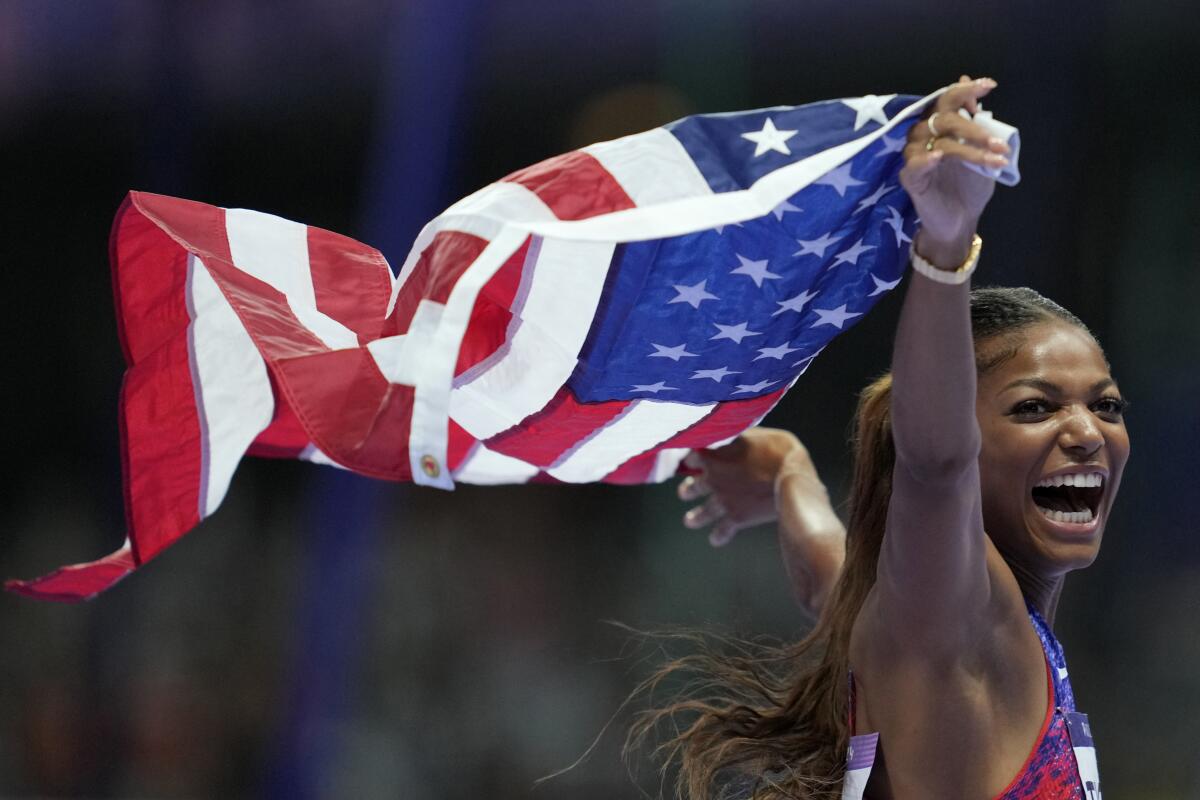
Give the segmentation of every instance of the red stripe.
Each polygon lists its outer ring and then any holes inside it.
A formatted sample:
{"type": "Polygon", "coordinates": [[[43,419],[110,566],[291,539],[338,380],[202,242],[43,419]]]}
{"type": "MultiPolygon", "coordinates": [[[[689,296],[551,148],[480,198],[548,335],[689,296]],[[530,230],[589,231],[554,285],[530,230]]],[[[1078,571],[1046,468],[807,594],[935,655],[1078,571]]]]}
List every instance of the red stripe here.
{"type": "Polygon", "coordinates": [[[11,580],[4,583],[5,590],[40,600],[67,602],[76,602],[89,599],[112,586],[135,569],[136,565],[129,550],[123,548],[98,561],[62,567],[44,576],[28,581],[11,580]]]}
{"type": "Polygon", "coordinates": [[[301,357],[328,352],[329,348],[296,317],[289,304],[285,295],[266,283],[225,262],[213,261],[205,263],[210,274],[230,304],[262,355],[269,365],[276,361],[301,357]]]}
{"type": "MultiPolygon", "coordinates": [[[[9,589],[45,599],[82,600],[104,590],[138,565],[145,562],[198,523],[201,476],[201,428],[189,362],[188,331],[190,320],[186,304],[187,252],[155,222],[157,218],[144,207],[165,213],[179,212],[187,225],[206,232],[212,228],[215,209],[199,204],[131,193],[114,220],[110,251],[116,314],[128,366],[121,392],[119,413],[126,514],[130,546],[94,563],[69,566],[34,581],[9,583],[9,589]]],[[[202,237],[213,252],[211,237],[202,237]]]]}
{"type": "Polygon", "coordinates": [[[271,423],[254,440],[247,452],[251,456],[274,458],[297,458],[310,443],[309,435],[288,403],[285,396],[279,389],[277,376],[268,369],[268,376],[271,383],[275,409],[271,423]]]}
{"type": "Polygon", "coordinates": [[[668,449],[700,449],[736,435],[761,420],[781,399],[786,390],[782,389],[776,392],[747,400],[725,402],[719,405],[707,416],[648,451],[627,461],[603,479],[604,482],[623,484],[644,482],[650,478],[659,452],[668,449]]]}
{"type": "Polygon", "coordinates": [[[775,392],[748,400],[728,401],[721,404],[709,415],[671,437],[654,449],[703,448],[736,435],[761,420],[781,399],[787,389],[781,389],[775,392]]]}
{"type": "MultiPolygon", "coordinates": [[[[147,214],[140,195],[132,194],[116,225],[112,267],[117,293],[117,312],[133,364],[126,373],[121,391],[120,410],[128,533],[135,563],[144,563],[199,522],[202,452],[201,425],[189,360],[188,331],[190,320],[186,302],[187,252],[147,214]]],[[[151,196],[159,209],[178,211],[184,221],[200,231],[210,232],[217,223],[223,227],[221,210],[195,203],[151,196]]],[[[228,252],[228,243],[205,235],[208,253],[228,252]]]]}
{"type": "Polygon", "coordinates": [[[455,372],[456,377],[491,356],[504,344],[513,315],[511,310],[516,300],[531,240],[527,238],[520,248],[511,256],[479,293],[473,308],[466,332],[461,342],[455,372]]]}
{"type": "Polygon", "coordinates": [[[515,426],[488,439],[485,443],[489,449],[513,457],[542,468],[550,467],[566,452],[622,413],[630,404],[626,401],[612,401],[600,403],[581,403],[575,399],[567,387],[563,387],[543,409],[515,426]]]}
{"type": "Polygon", "coordinates": [[[452,420],[448,420],[448,430],[447,463],[451,471],[457,470],[462,464],[470,453],[473,447],[478,443],[477,439],[452,420]]]}
{"type": "Polygon", "coordinates": [[[455,231],[440,231],[421,254],[400,291],[388,327],[389,335],[406,333],[421,300],[426,299],[441,303],[445,303],[454,285],[462,274],[486,248],[488,241],[477,236],[455,231]]]}
{"type": "Polygon", "coordinates": [[[641,454],[625,462],[611,473],[603,478],[603,482],[626,485],[633,485],[646,483],[651,477],[657,461],[657,454],[660,448],[656,448],[652,450],[641,454]]]}
{"type": "Polygon", "coordinates": [[[312,354],[302,358],[284,359],[270,363],[279,378],[279,385],[287,401],[315,445],[338,463],[364,475],[391,480],[410,480],[412,476],[407,447],[414,390],[410,387],[388,383],[365,347],[312,354]]]}
{"type": "Polygon", "coordinates": [[[523,185],[537,195],[560,220],[579,220],[618,210],[633,208],[635,204],[612,175],[592,155],[579,151],[573,151],[512,173],[502,180],[523,185]]]}
{"type": "Polygon", "coordinates": [[[382,255],[377,250],[347,237],[318,228],[308,227],[309,262],[317,308],[359,335],[361,342],[371,341],[383,335],[392,286],[390,269],[382,255]]]}

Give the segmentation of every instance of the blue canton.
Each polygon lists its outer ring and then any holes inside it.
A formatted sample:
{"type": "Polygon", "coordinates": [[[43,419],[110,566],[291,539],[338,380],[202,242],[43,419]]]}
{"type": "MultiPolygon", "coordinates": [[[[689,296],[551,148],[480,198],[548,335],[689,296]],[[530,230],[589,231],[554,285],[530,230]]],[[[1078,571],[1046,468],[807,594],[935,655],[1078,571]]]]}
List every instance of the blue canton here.
{"type": "MultiPolygon", "coordinates": [[[[907,120],[852,158],[824,175],[761,218],[688,235],[619,246],[578,367],[567,385],[582,402],[651,399],[697,404],[752,398],[787,388],[833,337],[850,327],[901,280],[916,222],[911,202],[898,182],[904,139],[912,122],[907,120]]],[[[824,102],[800,107],[690,117],[668,126],[717,193],[746,188],[769,172],[871,132],[918,98],[901,96],[824,102]]]]}

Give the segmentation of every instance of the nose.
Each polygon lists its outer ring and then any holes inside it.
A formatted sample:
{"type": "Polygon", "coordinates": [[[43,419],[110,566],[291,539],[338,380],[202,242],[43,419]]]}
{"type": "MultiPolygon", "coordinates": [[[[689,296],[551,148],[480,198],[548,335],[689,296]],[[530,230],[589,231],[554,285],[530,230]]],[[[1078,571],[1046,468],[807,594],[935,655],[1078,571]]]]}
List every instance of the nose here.
{"type": "Polygon", "coordinates": [[[1077,457],[1087,458],[1096,453],[1105,444],[1105,437],[1090,409],[1081,408],[1074,411],[1065,421],[1060,433],[1060,445],[1063,449],[1077,457]]]}

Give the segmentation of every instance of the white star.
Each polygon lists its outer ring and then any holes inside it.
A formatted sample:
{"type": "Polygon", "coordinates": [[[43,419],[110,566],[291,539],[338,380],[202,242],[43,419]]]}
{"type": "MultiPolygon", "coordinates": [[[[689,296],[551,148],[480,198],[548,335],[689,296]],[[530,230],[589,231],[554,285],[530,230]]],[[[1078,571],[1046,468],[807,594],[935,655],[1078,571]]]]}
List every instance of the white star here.
{"type": "Polygon", "coordinates": [[[655,393],[666,390],[667,391],[671,391],[676,390],[676,387],[672,387],[665,385],[665,382],[661,381],[654,384],[644,385],[633,385],[630,391],[639,391],[655,393]]]}
{"type": "Polygon", "coordinates": [[[850,247],[838,254],[834,260],[833,265],[844,263],[848,263],[856,265],[859,257],[864,253],[876,247],[864,245],[862,238],[850,247]]]}
{"type": "Polygon", "coordinates": [[[786,141],[796,134],[798,130],[782,130],[776,129],[772,119],[768,117],[761,131],[742,133],[742,137],[756,144],[754,155],[755,159],[772,150],[788,156],[792,154],[786,143],[786,141]]]}
{"type": "Polygon", "coordinates": [[[867,297],[871,297],[885,293],[895,288],[901,280],[899,278],[893,281],[886,281],[882,280],[873,274],[870,275],[875,284],[875,289],[867,297]]]}
{"type": "Polygon", "coordinates": [[[737,325],[730,326],[712,323],[718,328],[720,332],[710,338],[710,340],[729,339],[740,345],[743,338],[750,336],[761,335],[760,332],[749,331],[747,327],[748,322],[744,322],[737,325]]]}
{"type": "Polygon", "coordinates": [[[807,254],[815,254],[824,259],[826,249],[833,244],[841,240],[842,237],[835,237],[828,234],[824,234],[817,239],[811,240],[797,240],[797,244],[801,245],[801,249],[792,254],[795,256],[801,256],[807,254]]]}
{"type": "Polygon", "coordinates": [[[652,342],[652,346],[656,348],[656,352],[650,354],[646,357],[658,357],[669,358],[676,362],[682,357],[696,357],[696,354],[685,351],[686,344],[682,344],[674,347],[668,347],[652,342]]]}
{"type": "Polygon", "coordinates": [[[770,279],[778,279],[783,276],[769,271],[767,267],[768,260],[760,260],[756,261],[748,259],[739,254],[736,254],[740,263],[739,267],[732,270],[730,274],[743,274],[751,277],[754,281],[757,287],[761,288],[763,280],[770,279]]]}
{"type": "Polygon", "coordinates": [[[863,315],[860,313],[846,312],[847,306],[848,305],[844,304],[835,309],[813,309],[821,318],[810,327],[814,328],[823,325],[832,325],[841,330],[845,322],[850,319],[863,315]]]}
{"type": "Polygon", "coordinates": [[[877,158],[883,156],[903,151],[906,141],[904,138],[895,139],[885,136],[881,138],[882,147],[875,157],[877,158]]]}
{"type": "Polygon", "coordinates": [[[784,200],[774,208],[773,208],[771,212],[776,218],[776,219],[781,221],[785,214],[791,212],[802,212],[802,209],[791,204],[788,200],[784,200]]]}
{"type": "Polygon", "coordinates": [[[680,285],[674,285],[673,288],[678,292],[677,296],[668,302],[669,305],[682,302],[690,305],[697,310],[701,302],[711,299],[719,299],[716,295],[706,292],[706,279],[702,281],[692,286],[680,285]]]}
{"type": "Polygon", "coordinates": [[[690,379],[702,379],[707,378],[719,383],[725,376],[733,374],[741,374],[738,372],[729,370],[724,366],[716,369],[698,370],[693,373],[690,379]]]}
{"type": "Polygon", "coordinates": [[[764,358],[772,358],[782,360],[784,356],[792,352],[796,352],[799,348],[791,348],[785,343],[779,346],[759,349],[759,355],[755,357],[755,361],[764,358]]]}
{"type": "Polygon", "coordinates": [[[741,393],[758,392],[780,381],[771,381],[763,380],[755,384],[747,385],[738,385],[733,393],[734,394],[741,393]]]}
{"type": "Polygon", "coordinates": [[[890,215],[889,219],[883,221],[893,228],[896,238],[898,248],[905,242],[911,242],[912,240],[903,230],[903,218],[899,211],[894,207],[889,206],[890,215]]]}
{"type": "Polygon", "coordinates": [[[860,201],[854,212],[856,214],[876,204],[882,197],[895,188],[895,185],[884,184],[879,187],[869,196],[860,201]]]}
{"type": "Polygon", "coordinates": [[[742,222],[735,222],[725,225],[717,226],[713,229],[720,235],[723,235],[724,228],[732,226],[742,227],[742,222]]]}
{"type": "Polygon", "coordinates": [[[793,297],[784,301],[776,301],[780,308],[771,315],[774,316],[790,311],[801,313],[805,305],[818,294],[815,292],[809,292],[806,290],[793,297]]]}
{"type": "Polygon", "coordinates": [[[859,98],[843,99],[841,102],[855,111],[856,115],[854,130],[858,130],[868,121],[874,121],[885,125],[888,120],[883,108],[897,95],[893,94],[883,96],[869,95],[859,98]]]}
{"type": "Polygon", "coordinates": [[[820,178],[814,181],[814,185],[827,185],[832,187],[838,192],[840,196],[844,197],[846,189],[851,186],[864,184],[864,182],[853,178],[850,172],[851,167],[850,163],[846,163],[841,166],[830,171],[820,178]]]}

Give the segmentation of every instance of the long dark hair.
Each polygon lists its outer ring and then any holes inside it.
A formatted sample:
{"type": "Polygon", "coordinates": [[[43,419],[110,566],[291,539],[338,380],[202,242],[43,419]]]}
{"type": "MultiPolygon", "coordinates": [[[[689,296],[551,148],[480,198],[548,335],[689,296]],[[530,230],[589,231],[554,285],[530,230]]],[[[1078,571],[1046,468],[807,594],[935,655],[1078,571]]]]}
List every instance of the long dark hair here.
{"type": "MultiPolygon", "coordinates": [[[[636,691],[652,695],[656,688],[682,679],[684,686],[669,703],[640,712],[626,741],[628,755],[650,740],[658,741],[652,752],[665,774],[674,769],[677,796],[691,800],[730,800],[734,798],[824,800],[840,797],[848,740],[848,683],[850,631],[874,582],[891,492],[895,456],[890,421],[891,375],[885,373],[860,393],[851,440],[854,458],[853,477],[848,499],[847,550],[843,571],[812,632],[796,643],[774,645],[701,636],[692,638],[698,651],[660,666],[636,691]]],[[[1043,321],[1060,320],[1087,330],[1077,317],[1031,289],[990,287],[971,291],[971,316],[978,371],[985,372],[1018,352],[1023,329],[1043,321]]]]}

